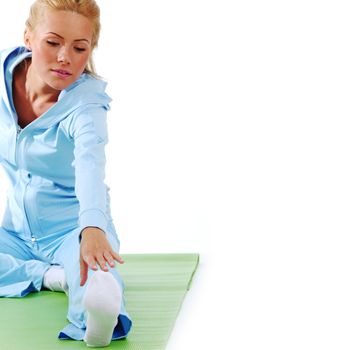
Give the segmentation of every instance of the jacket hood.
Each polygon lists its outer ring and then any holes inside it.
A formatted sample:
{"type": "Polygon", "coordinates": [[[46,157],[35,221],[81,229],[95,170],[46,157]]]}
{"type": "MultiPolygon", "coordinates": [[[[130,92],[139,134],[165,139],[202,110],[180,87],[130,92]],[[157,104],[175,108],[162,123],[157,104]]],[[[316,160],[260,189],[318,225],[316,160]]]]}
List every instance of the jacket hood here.
{"type": "MultiPolygon", "coordinates": [[[[59,94],[58,101],[47,111],[39,118],[35,120],[35,124],[40,124],[41,127],[47,127],[62,120],[73,111],[90,104],[99,105],[109,110],[109,105],[111,98],[107,95],[105,91],[107,83],[102,80],[85,73],[83,73],[78,79],[59,94]]],[[[0,52],[0,95],[10,112],[13,111],[11,93],[12,95],[12,79],[14,68],[27,57],[31,57],[31,52],[24,47],[18,47],[7,49],[0,52]]]]}

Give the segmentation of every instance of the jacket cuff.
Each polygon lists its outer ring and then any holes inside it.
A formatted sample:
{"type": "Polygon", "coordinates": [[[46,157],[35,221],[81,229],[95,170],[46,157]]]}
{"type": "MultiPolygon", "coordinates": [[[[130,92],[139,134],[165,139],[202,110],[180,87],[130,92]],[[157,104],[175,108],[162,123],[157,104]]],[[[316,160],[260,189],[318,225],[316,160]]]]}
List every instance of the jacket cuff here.
{"type": "Polygon", "coordinates": [[[89,227],[97,227],[106,232],[107,228],[107,219],[105,215],[102,211],[94,209],[88,209],[90,210],[86,210],[80,214],[79,222],[80,230],[81,232],[84,228],[89,227]]]}

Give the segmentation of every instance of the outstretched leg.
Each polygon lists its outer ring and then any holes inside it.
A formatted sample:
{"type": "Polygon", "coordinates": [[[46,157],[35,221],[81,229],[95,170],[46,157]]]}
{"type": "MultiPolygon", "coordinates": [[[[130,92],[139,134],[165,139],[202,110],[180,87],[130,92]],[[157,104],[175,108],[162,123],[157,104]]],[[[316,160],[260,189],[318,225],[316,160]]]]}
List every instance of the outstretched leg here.
{"type": "MultiPolygon", "coordinates": [[[[125,310],[123,298],[123,282],[117,270],[111,268],[109,272],[95,271],[90,270],[87,282],[84,286],[80,286],[80,266],[79,261],[80,255],[79,232],[75,231],[67,237],[64,242],[57,250],[54,257],[54,262],[64,267],[65,272],[68,285],[68,297],[69,297],[67,318],[71,323],[60,334],[60,339],[68,339],[85,340],[88,346],[106,346],[101,344],[108,344],[113,339],[124,338],[129,331],[131,326],[131,322],[125,310]],[[106,327],[96,326],[100,323],[102,318],[109,320],[106,327]],[[103,317],[101,311],[96,310],[100,308],[105,311],[103,317]]],[[[116,252],[119,250],[118,241],[112,236],[108,236],[109,241],[116,252]]]]}

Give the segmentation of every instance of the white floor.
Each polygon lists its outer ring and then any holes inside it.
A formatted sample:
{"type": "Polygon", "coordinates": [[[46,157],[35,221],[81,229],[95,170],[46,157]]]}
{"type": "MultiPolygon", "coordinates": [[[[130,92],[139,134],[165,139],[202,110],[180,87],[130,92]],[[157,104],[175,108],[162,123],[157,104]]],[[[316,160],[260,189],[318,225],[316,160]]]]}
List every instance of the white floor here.
{"type": "Polygon", "coordinates": [[[268,349],[272,350],[308,350],[313,349],[318,350],[349,349],[350,310],[349,247],[350,239],[348,233],[331,233],[327,243],[324,237],[315,235],[310,243],[308,236],[301,240],[297,235],[294,242],[282,242],[289,239],[285,237],[276,244],[266,243],[262,245],[260,254],[252,245],[252,252],[245,250],[240,254],[233,252],[239,259],[232,257],[232,263],[227,265],[228,261],[222,262],[225,266],[220,268],[219,256],[204,255],[190,290],[187,295],[168,344],[167,350],[207,350],[211,349],[244,350],[268,349]]]}
{"type": "MultiPolygon", "coordinates": [[[[202,256],[201,262],[191,288],[186,297],[166,349],[171,350],[218,349],[229,349],[226,335],[222,333],[221,327],[227,328],[223,323],[229,322],[222,309],[214,311],[215,301],[215,290],[222,290],[222,286],[214,286],[212,277],[209,273],[210,269],[208,257],[202,256]],[[214,320],[217,316],[217,321],[214,320]]],[[[227,300],[223,301],[217,300],[219,305],[229,307],[227,300]]],[[[221,297],[226,299],[223,293],[221,297]]]]}

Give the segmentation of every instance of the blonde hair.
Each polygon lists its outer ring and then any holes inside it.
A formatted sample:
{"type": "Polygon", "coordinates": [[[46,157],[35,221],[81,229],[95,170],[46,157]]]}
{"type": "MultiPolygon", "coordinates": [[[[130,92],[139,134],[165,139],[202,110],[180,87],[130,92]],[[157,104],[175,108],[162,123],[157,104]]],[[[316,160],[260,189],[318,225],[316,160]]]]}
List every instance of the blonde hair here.
{"type": "MultiPolygon", "coordinates": [[[[93,30],[92,43],[92,49],[97,48],[101,28],[100,21],[100,10],[95,0],[37,0],[31,5],[29,16],[26,22],[26,27],[33,32],[42,15],[42,11],[46,8],[47,9],[56,10],[71,11],[80,14],[87,18],[91,21],[93,30]]],[[[91,54],[87,65],[85,69],[85,72],[95,76],[97,76],[92,56],[91,54]]]]}

